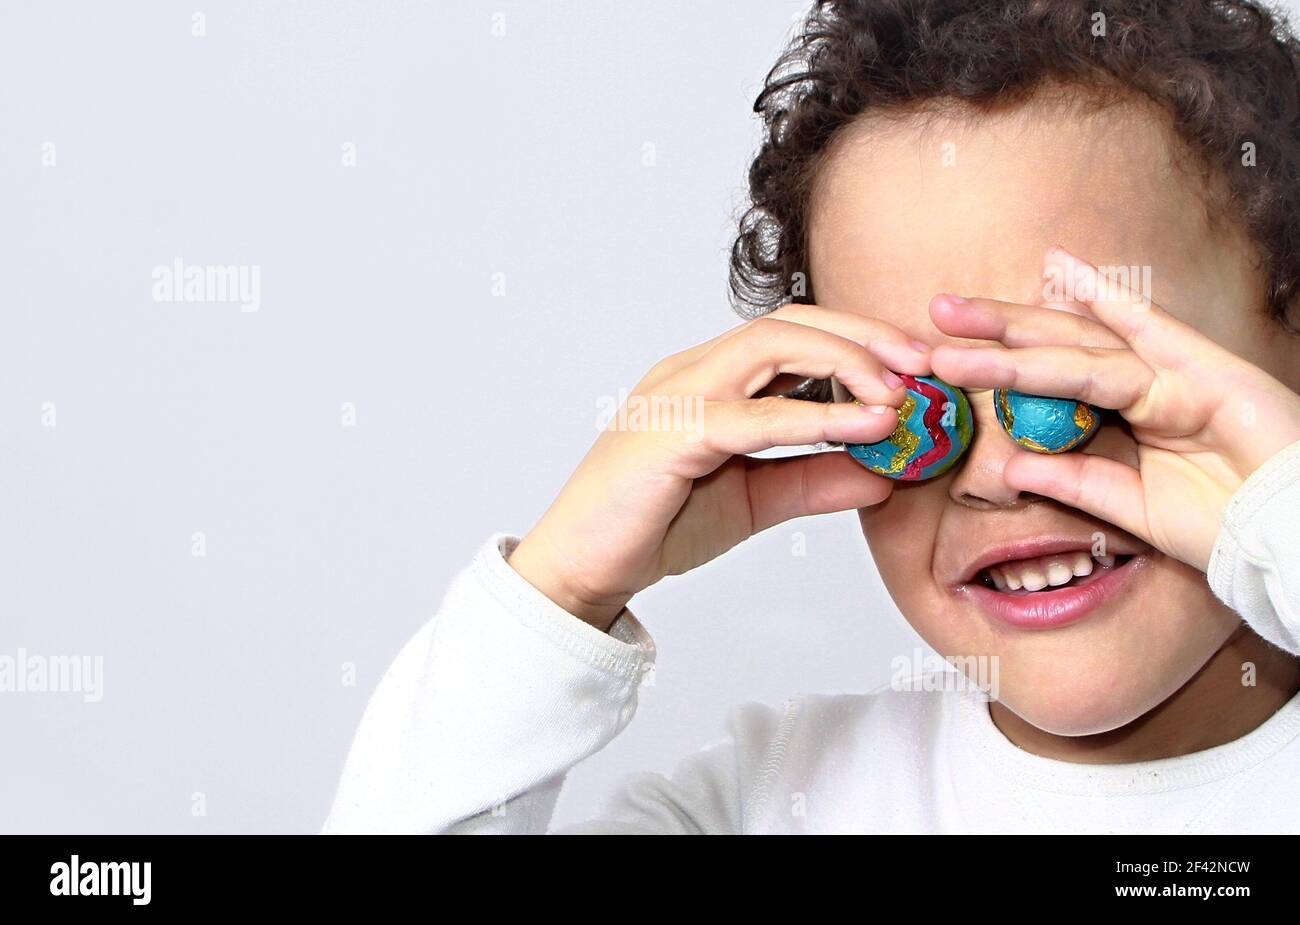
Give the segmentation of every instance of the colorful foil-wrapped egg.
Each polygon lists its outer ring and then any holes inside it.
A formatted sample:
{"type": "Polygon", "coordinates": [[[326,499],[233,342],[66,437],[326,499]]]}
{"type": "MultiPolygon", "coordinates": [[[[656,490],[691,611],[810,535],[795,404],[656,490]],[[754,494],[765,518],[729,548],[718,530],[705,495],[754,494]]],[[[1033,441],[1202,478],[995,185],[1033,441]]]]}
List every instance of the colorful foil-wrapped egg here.
{"type": "Polygon", "coordinates": [[[897,480],[920,481],[941,475],[953,466],[970,445],[973,433],[973,420],[970,406],[963,392],[935,377],[900,375],[908,392],[900,408],[898,425],[889,438],[872,444],[847,444],[847,452],[872,472],[897,480]]]}
{"type": "Polygon", "coordinates": [[[996,389],[994,395],[994,403],[997,417],[1003,428],[1019,445],[1038,453],[1051,454],[1063,453],[1081,445],[1100,427],[1101,413],[1097,408],[1077,400],[1032,395],[1007,389],[996,389]]]}

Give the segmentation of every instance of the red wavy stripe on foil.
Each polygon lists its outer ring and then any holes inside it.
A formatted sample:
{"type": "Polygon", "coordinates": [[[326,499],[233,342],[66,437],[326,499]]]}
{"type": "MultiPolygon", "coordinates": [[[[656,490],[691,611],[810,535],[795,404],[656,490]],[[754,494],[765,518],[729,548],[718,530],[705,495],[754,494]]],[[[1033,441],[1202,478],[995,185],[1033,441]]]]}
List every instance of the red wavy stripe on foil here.
{"type": "Polygon", "coordinates": [[[931,450],[911,461],[906,468],[904,478],[909,479],[918,479],[924,468],[944,458],[950,451],[952,444],[951,440],[941,424],[944,411],[944,404],[949,398],[943,391],[932,385],[909,376],[903,376],[906,386],[924,396],[929,402],[923,416],[923,422],[934,444],[931,450]]]}

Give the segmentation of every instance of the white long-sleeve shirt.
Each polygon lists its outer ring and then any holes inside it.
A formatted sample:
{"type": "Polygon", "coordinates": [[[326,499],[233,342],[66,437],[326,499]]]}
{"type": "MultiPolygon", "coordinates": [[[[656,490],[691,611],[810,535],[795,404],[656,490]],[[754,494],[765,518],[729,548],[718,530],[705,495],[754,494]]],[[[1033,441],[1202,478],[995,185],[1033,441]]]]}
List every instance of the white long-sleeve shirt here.
{"type": "MultiPolygon", "coordinates": [[[[1293,698],[1254,731],[1230,743],[1183,756],[1129,764],[1076,764],[1035,756],[1016,747],[993,725],[986,698],[973,689],[925,693],[884,688],[868,695],[795,697],[778,710],[750,703],[732,712],[727,742],[684,759],[670,777],[647,773],[628,780],[602,820],[565,831],[649,833],[1300,832],[1300,696],[1293,698]]],[[[639,622],[626,611],[605,634],[558,607],[513,571],[506,561],[517,540],[500,534],[492,538],[453,583],[439,612],[404,647],[374,692],[353,743],[324,832],[543,833],[567,770],[608,743],[633,719],[639,685],[654,662],[654,643],[639,622]]],[[[1300,654],[1300,446],[1298,442],[1271,459],[1238,490],[1227,507],[1207,574],[1211,588],[1267,641],[1300,654]]]]}

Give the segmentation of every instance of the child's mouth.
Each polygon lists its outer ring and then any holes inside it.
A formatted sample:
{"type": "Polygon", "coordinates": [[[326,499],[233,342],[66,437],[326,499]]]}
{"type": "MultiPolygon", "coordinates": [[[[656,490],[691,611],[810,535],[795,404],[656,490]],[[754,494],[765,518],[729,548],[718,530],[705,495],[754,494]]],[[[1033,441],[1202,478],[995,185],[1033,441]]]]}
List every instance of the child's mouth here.
{"type": "Polygon", "coordinates": [[[1103,577],[1108,570],[1120,567],[1134,557],[1130,555],[1106,556],[1095,556],[1082,552],[1046,556],[1001,563],[981,570],[978,578],[987,587],[1016,597],[1064,588],[1084,586],[1103,577]]]}
{"type": "Polygon", "coordinates": [[[1088,549],[1067,550],[1026,558],[1005,559],[983,567],[957,589],[989,616],[1018,629],[1045,629],[1061,627],[1082,619],[1108,599],[1122,591],[1130,578],[1150,559],[1144,552],[1093,556],[1088,549]]]}

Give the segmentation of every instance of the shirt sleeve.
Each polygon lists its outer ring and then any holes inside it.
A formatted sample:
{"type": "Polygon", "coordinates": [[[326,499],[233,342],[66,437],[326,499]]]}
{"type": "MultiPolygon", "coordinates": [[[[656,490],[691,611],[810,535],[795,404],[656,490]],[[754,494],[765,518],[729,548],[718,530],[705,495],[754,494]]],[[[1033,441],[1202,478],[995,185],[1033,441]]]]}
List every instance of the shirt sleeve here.
{"type": "Polygon", "coordinates": [[[1300,655],[1300,441],[1278,452],[1246,480],[1228,502],[1208,568],[1208,579],[1215,594],[1242,616],[1261,637],[1291,653],[1300,655]]]}
{"type": "Polygon", "coordinates": [[[401,650],[370,699],[348,755],[332,808],[323,829],[324,833],[545,833],[564,777],[570,767],[605,746],[627,725],[636,710],[638,685],[654,663],[654,643],[639,622],[626,610],[606,634],[561,609],[515,572],[506,561],[518,539],[504,534],[493,536],[451,586],[438,613],[401,650]]]}

